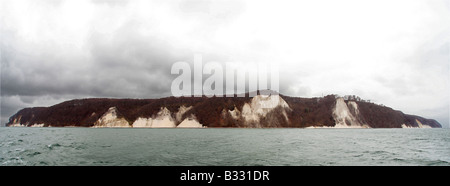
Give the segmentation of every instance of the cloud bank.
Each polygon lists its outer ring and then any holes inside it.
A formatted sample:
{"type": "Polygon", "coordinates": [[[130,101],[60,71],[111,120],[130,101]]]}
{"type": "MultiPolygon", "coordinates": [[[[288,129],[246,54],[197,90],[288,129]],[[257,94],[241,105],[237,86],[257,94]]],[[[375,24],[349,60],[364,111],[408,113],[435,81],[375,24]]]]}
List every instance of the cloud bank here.
{"type": "Polygon", "coordinates": [[[154,98],[170,96],[170,85],[175,76],[170,74],[171,65],[178,61],[193,62],[193,54],[202,54],[204,62],[277,63],[280,68],[280,93],[292,96],[312,97],[330,94],[354,94],[405,112],[437,119],[445,126],[449,123],[450,4],[446,1],[399,0],[395,1],[333,1],[329,0],[309,1],[270,0],[258,1],[236,1],[177,0],[163,1],[115,0],[111,1],[101,0],[84,1],[66,0],[22,1],[6,0],[1,2],[1,124],[5,123],[9,117],[23,107],[48,106],[65,100],[90,97],[139,98],[154,98]]]}

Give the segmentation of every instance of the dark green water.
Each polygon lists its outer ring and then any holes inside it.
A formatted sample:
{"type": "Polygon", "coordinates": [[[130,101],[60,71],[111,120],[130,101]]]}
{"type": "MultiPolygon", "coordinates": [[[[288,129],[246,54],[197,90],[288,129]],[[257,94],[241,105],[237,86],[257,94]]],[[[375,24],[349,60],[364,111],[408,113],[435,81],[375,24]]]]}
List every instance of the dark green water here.
{"type": "Polygon", "coordinates": [[[172,165],[342,165],[450,165],[450,129],[444,129],[135,129],[87,128],[12,128],[0,127],[0,165],[172,165]]]}

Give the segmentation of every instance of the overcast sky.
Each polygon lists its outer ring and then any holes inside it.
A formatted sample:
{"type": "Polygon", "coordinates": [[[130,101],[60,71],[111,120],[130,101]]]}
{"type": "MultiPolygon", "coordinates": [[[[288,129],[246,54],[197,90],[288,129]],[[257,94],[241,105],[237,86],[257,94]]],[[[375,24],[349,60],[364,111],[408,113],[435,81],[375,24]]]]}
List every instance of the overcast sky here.
{"type": "Polygon", "coordinates": [[[332,94],[346,95],[350,94],[409,113],[436,119],[445,126],[449,124],[450,50],[450,1],[440,0],[373,0],[369,1],[353,0],[319,0],[309,1],[291,0],[230,0],[226,1],[188,0],[156,0],[150,1],[128,0],[38,0],[1,0],[0,10],[1,20],[1,124],[5,123],[10,116],[24,107],[47,106],[71,99],[91,97],[138,98],[155,98],[171,96],[170,84],[176,76],[170,74],[172,64],[178,61],[192,62],[195,54],[202,54],[204,62],[278,63],[280,68],[280,92],[289,96],[310,97],[332,94]]]}

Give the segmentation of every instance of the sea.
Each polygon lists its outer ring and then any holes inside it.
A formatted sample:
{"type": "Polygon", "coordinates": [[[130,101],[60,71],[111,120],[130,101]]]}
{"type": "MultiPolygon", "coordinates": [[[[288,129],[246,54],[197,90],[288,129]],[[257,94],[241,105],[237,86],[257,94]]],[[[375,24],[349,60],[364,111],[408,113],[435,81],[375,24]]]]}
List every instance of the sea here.
{"type": "Polygon", "coordinates": [[[212,128],[195,129],[91,128],[50,128],[0,127],[0,166],[305,166],[341,166],[360,165],[379,166],[389,165],[450,166],[450,129],[294,129],[290,128],[272,129],[212,128]]]}

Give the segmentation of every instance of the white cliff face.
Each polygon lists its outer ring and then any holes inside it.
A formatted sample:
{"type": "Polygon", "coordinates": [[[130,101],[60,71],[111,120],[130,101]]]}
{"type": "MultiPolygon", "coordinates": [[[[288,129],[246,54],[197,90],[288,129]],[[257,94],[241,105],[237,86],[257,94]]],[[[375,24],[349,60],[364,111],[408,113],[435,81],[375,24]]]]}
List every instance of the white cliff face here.
{"type": "Polygon", "coordinates": [[[415,120],[418,125],[418,128],[433,128],[431,126],[424,124],[423,125],[420,121],[416,119],[417,120],[415,120]]]}
{"type": "Polygon", "coordinates": [[[139,117],[138,119],[133,122],[132,127],[135,128],[150,128],[152,125],[152,118],[145,118],[139,117]]]}
{"type": "Polygon", "coordinates": [[[157,114],[155,118],[152,120],[152,124],[151,127],[154,128],[172,128],[176,127],[175,123],[175,119],[171,116],[171,112],[165,107],[163,107],[157,114]]]}
{"type": "Polygon", "coordinates": [[[136,120],[133,122],[132,127],[135,128],[174,128],[175,126],[175,121],[173,117],[172,118],[171,113],[166,107],[162,107],[160,111],[157,113],[155,117],[144,118],[140,117],[136,120]]]}
{"type": "Polygon", "coordinates": [[[18,123],[13,123],[15,124],[10,124],[9,127],[26,127],[26,125],[18,123]]]}
{"type": "Polygon", "coordinates": [[[355,113],[355,115],[359,115],[360,114],[359,111],[357,103],[354,101],[348,101],[348,102],[347,104],[349,109],[352,109],[355,113]]]}
{"type": "Polygon", "coordinates": [[[44,127],[45,124],[43,123],[39,124],[34,124],[29,127],[44,127]]]}
{"type": "Polygon", "coordinates": [[[234,107],[234,109],[232,111],[228,110],[228,112],[231,116],[233,119],[238,119],[241,114],[241,112],[237,109],[239,108],[234,107]]]}
{"type": "Polygon", "coordinates": [[[247,121],[254,121],[259,122],[259,117],[258,115],[250,105],[251,104],[245,103],[242,109],[242,115],[246,122],[247,121]]]}
{"type": "Polygon", "coordinates": [[[353,101],[349,101],[347,105],[342,97],[336,99],[336,104],[333,110],[333,117],[336,123],[334,128],[368,128],[368,125],[359,122],[358,118],[360,114],[357,103],[353,101]],[[350,110],[351,108],[354,112],[354,115],[350,110]]]}
{"type": "Polygon", "coordinates": [[[254,121],[259,122],[261,117],[264,117],[270,112],[276,108],[279,107],[283,108],[283,116],[284,114],[286,120],[288,120],[287,116],[286,109],[291,110],[288,104],[279,95],[275,95],[267,96],[258,95],[254,97],[253,96],[251,103],[245,103],[242,109],[242,115],[246,121],[254,121]]]}
{"type": "Polygon", "coordinates": [[[118,112],[116,107],[110,107],[106,113],[105,113],[95,122],[93,127],[95,128],[106,127],[115,127],[113,128],[120,127],[130,127],[129,123],[123,118],[118,118],[117,115],[118,112]]]}
{"type": "MultiPolygon", "coordinates": [[[[276,109],[281,108],[281,113],[284,117],[285,121],[280,121],[281,122],[289,122],[288,115],[287,117],[287,112],[292,110],[287,103],[281,96],[277,95],[266,96],[260,95],[256,95],[258,96],[253,97],[249,103],[244,104],[241,111],[236,107],[232,110],[228,110],[224,109],[222,112],[222,115],[225,116],[227,112],[231,117],[236,120],[242,118],[245,122],[244,127],[264,127],[261,124],[262,120],[267,121],[270,119],[273,121],[279,121],[277,118],[269,117],[271,118],[266,118],[267,114],[272,112],[276,109]]],[[[263,125],[269,127],[269,126],[263,125]]]]}
{"type": "Polygon", "coordinates": [[[432,128],[431,126],[421,123],[420,121],[416,119],[416,121],[415,119],[417,125],[419,126],[417,127],[413,127],[409,125],[403,124],[400,126],[403,128],[432,128]]]}
{"type": "Polygon", "coordinates": [[[181,122],[183,114],[190,110],[191,108],[192,110],[192,106],[186,107],[183,105],[181,106],[180,107],[178,111],[175,115],[175,118],[177,122],[181,122]]]}
{"type": "Polygon", "coordinates": [[[194,115],[191,115],[190,117],[183,120],[177,127],[178,128],[203,128],[203,125],[198,122],[194,115]]]}

